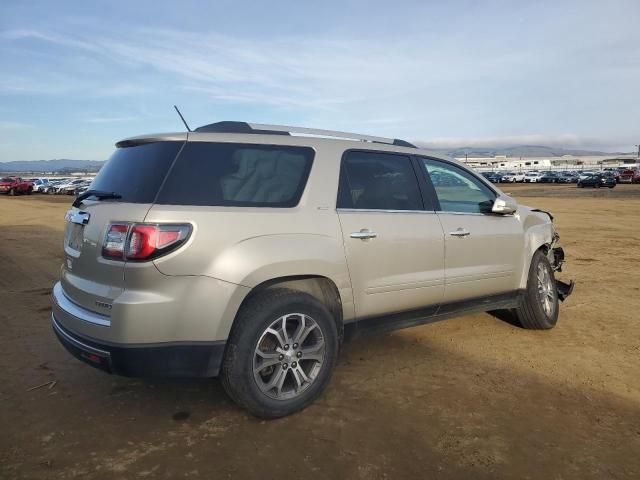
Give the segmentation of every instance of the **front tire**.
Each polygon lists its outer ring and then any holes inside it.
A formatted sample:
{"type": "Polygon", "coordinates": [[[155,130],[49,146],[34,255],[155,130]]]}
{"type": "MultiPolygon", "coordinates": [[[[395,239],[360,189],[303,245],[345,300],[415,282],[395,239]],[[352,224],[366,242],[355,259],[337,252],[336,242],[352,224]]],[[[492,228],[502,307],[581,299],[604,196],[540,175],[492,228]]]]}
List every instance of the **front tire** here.
{"type": "Polygon", "coordinates": [[[522,327],[528,329],[551,329],[556,325],[559,312],[559,300],[553,270],[549,261],[543,251],[539,250],[534,253],[531,263],[528,278],[526,291],[519,301],[519,305],[515,312],[517,318],[522,327]]]}
{"type": "Polygon", "coordinates": [[[222,383],[229,396],[238,404],[257,417],[266,418],[276,418],[288,415],[303,409],[319,397],[328,385],[337,358],[339,345],[337,328],[335,320],[325,305],[310,295],[290,289],[272,288],[256,294],[241,308],[229,338],[221,372],[222,383]]]}

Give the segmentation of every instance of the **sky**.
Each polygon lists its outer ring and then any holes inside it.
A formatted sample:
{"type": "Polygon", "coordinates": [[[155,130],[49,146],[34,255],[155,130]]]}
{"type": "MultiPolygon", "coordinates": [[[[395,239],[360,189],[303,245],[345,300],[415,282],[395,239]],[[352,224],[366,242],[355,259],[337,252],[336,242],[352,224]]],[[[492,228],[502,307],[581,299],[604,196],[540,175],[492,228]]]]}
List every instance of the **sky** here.
{"type": "Polygon", "coordinates": [[[0,7],[0,161],[64,158],[102,160],[109,157],[116,141],[129,136],[185,129],[171,106],[177,103],[192,128],[220,120],[236,120],[348,131],[418,141],[430,147],[537,145],[631,152],[640,141],[640,0],[578,1],[322,1],[136,1],[58,1],[2,0],[0,7]]]}

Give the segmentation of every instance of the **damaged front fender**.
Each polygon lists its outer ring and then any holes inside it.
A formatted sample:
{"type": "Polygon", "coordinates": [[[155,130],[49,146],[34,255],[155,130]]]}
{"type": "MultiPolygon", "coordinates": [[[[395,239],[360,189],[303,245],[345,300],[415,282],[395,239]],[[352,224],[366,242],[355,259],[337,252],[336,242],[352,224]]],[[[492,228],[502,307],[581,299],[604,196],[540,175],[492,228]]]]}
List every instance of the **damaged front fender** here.
{"type": "MultiPolygon", "coordinates": [[[[562,267],[565,260],[565,254],[563,248],[558,246],[553,248],[553,246],[559,239],[558,233],[554,233],[554,238],[552,244],[552,248],[549,249],[551,266],[555,272],[562,272],[562,267]]],[[[572,293],[575,283],[572,279],[569,283],[556,279],[556,288],[559,300],[563,302],[572,293]]]]}

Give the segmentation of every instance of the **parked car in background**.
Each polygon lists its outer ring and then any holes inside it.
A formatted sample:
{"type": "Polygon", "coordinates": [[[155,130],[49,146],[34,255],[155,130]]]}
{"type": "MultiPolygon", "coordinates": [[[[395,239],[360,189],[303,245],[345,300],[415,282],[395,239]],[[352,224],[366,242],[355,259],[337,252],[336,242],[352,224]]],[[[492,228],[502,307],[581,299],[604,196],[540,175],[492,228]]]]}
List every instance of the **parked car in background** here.
{"type": "Polygon", "coordinates": [[[531,171],[526,173],[525,172],[524,182],[527,183],[534,183],[538,182],[541,175],[539,172],[535,171],[531,171]]]}
{"type": "Polygon", "coordinates": [[[72,194],[77,196],[87,191],[89,188],[92,182],[91,180],[87,180],[84,182],[79,184],[74,187],[72,187],[72,191],[68,194],[72,194]]]}
{"type": "Polygon", "coordinates": [[[68,181],[67,179],[57,179],[55,180],[50,180],[48,185],[42,186],[40,190],[41,193],[50,194],[56,193],[55,192],[56,187],[68,181]]]}
{"type": "Polygon", "coordinates": [[[579,180],[576,186],[580,188],[587,187],[592,187],[597,188],[604,187],[613,188],[617,185],[614,177],[597,173],[593,174],[579,180]]]}
{"type": "Polygon", "coordinates": [[[543,183],[559,183],[558,180],[559,176],[557,173],[553,172],[545,172],[538,178],[538,182],[543,183]]]}
{"type": "Polygon", "coordinates": [[[8,176],[0,179],[0,193],[4,193],[8,195],[25,194],[31,194],[33,191],[33,182],[14,176],[8,176]]]}
{"type": "Polygon", "coordinates": [[[601,174],[606,177],[614,179],[615,182],[618,183],[619,177],[619,173],[616,171],[603,171],[601,174]]]}
{"type": "Polygon", "coordinates": [[[501,183],[502,181],[502,176],[500,173],[494,172],[483,172],[481,175],[483,176],[488,180],[493,183],[501,183]]]}
{"type": "Polygon", "coordinates": [[[86,181],[85,179],[73,179],[69,181],[61,183],[55,187],[55,194],[72,194],[74,189],[78,186],[86,181]],[[69,193],[69,189],[72,191],[69,193]]]}
{"type": "Polygon", "coordinates": [[[508,172],[503,174],[502,179],[503,182],[514,183],[519,182],[517,183],[524,182],[525,174],[521,172],[520,173],[512,172],[508,172]]]}
{"type": "Polygon", "coordinates": [[[561,302],[573,287],[554,278],[564,259],[551,214],[519,204],[461,162],[436,157],[404,141],[348,133],[222,121],[189,132],[135,137],[121,142],[88,191],[76,198],[65,217],[64,262],[52,293],[52,326],[60,342],[77,358],[106,372],[134,376],[220,376],[229,397],[257,416],[272,418],[291,414],[311,404],[327,387],[343,340],[364,333],[404,328],[479,311],[504,310],[525,329],[552,329],[558,320],[561,302]]]}
{"type": "Polygon", "coordinates": [[[626,169],[619,173],[618,183],[640,183],[640,170],[636,168],[626,169]]]}
{"type": "Polygon", "coordinates": [[[49,179],[45,178],[35,178],[30,180],[33,184],[33,191],[36,192],[41,192],[43,188],[44,188],[50,184],[49,179]]]}
{"type": "Polygon", "coordinates": [[[597,172],[593,171],[582,171],[578,172],[578,179],[581,180],[594,175],[597,175],[597,172]]]}
{"type": "Polygon", "coordinates": [[[571,183],[577,183],[578,179],[578,175],[574,173],[570,172],[561,172],[557,177],[557,183],[562,183],[566,184],[571,183]]]}

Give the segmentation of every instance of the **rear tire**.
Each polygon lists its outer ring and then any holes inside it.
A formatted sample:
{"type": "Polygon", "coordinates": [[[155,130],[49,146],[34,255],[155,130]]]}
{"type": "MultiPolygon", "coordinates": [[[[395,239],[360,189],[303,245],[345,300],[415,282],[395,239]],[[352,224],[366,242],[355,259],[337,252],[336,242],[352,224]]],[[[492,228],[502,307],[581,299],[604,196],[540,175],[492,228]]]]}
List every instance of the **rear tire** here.
{"type": "Polygon", "coordinates": [[[228,341],[221,371],[222,384],[229,396],[239,405],[257,417],[266,418],[276,418],[288,415],[303,409],[319,397],[328,385],[338,354],[338,334],[335,320],[325,305],[310,295],[298,291],[273,287],[257,294],[243,305],[236,319],[228,341]]]}
{"type": "Polygon", "coordinates": [[[515,310],[515,314],[522,327],[528,329],[551,329],[557,324],[559,310],[559,300],[553,270],[549,261],[543,251],[537,250],[533,256],[529,271],[526,291],[519,301],[519,305],[515,310]]]}

